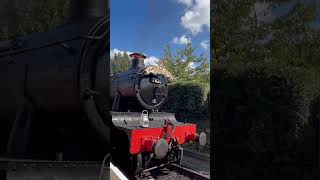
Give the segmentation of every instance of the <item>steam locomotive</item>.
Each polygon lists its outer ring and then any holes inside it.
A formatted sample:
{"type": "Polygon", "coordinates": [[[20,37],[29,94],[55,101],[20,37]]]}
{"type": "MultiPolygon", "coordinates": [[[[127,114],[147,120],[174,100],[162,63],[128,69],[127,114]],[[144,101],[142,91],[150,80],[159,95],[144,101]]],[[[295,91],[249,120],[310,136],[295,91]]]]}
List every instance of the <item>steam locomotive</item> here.
{"type": "Polygon", "coordinates": [[[146,67],[143,62],[146,56],[138,53],[131,54],[132,66],[128,71],[115,74],[109,77],[110,72],[109,65],[110,58],[107,52],[110,48],[109,37],[109,4],[104,0],[71,0],[70,7],[70,16],[67,23],[53,31],[33,34],[0,43],[0,157],[77,161],[81,160],[92,161],[100,160],[107,154],[111,153],[112,161],[126,172],[135,174],[154,165],[178,161],[182,158],[182,149],[180,145],[188,141],[195,141],[202,145],[206,143],[205,133],[197,134],[195,124],[180,123],[175,118],[174,114],[159,111],[167,99],[168,91],[168,81],[171,77],[170,73],[163,68],[158,66],[146,67]]]}
{"type": "Polygon", "coordinates": [[[101,160],[110,149],[109,100],[109,52],[109,24],[108,5],[106,0],[70,0],[70,12],[65,24],[49,32],[33,33],[29,35],[0,43],[0,147],[0,157],[41,159],[86,160],[90,161],[101,160]]]}
{"type": "Polygon", "coordinates": [[[183,155],[183,150],[180,145],[190,141],[196,142],[202,145],[206,145],[206,137],[205,133],[196,134],[196,124],[182,123],[177,121],[174,114],[159,111],[166,101],[168,94],[168,81],[174,77],[165,68],[158,66],[150,66],[146,67],[144,64],[145,55],[138,53],[134,53],[129,56],[132,60],[132,65],[130,69],[124,72],[113,74],[111,78],[111,90],[110,94],[112,106],[111,112],[112,118],[112,122],[115,127],[111,130],[112,140],[112,157],[115,163],[125,171],[135,174],[145,171],[161,164],[166,164],[174,162],[180,162],[183,155]],[[117,137],[115,141],[113,137],[117,137]]]}

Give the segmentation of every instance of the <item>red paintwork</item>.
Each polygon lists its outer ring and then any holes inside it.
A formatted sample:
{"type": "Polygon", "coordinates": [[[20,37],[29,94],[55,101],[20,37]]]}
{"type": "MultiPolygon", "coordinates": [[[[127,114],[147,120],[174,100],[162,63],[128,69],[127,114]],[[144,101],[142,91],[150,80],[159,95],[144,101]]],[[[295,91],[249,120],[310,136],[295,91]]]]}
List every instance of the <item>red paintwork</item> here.
{"type": "MultiPolygon", "coordinates": [[[[172,128],[171,126],[168,127],[162,128],[164,127],[154,128],[133,129],[128,132],[128,133],[130,141],[130,152],[132,155],[135,154],[142,152],[147,152],[152,151],[152,147],[156,141],[163,137],[165,134],[170,133],[170,132],[172,128]]],[[[196,125],[194,124],[180,124],[182,125],[177,125],[175,130],[173,134],[169,137],[167,139],[168,142],[171,138],[177,139],[179,144],[183,144],[188,141],[192,141],[195,139],[189,138],[193,135],[196,136],[196,125]],[[188,138],[187,140],[187,136],[191,136],[188,138]]]]}
{"type": "Polygon", "coordinates": [[[195,141],[196,137],[196,134],[192,133],[188,134],[186,136],[186,141],[195,141]]]}
{"type": "Polygon", "coordinates": [[[156,139],[146,138],[142,141],[142,144],[141,151],[146,152],[151,152],[153,151],[153,147],[157,141],[156,139]]]}

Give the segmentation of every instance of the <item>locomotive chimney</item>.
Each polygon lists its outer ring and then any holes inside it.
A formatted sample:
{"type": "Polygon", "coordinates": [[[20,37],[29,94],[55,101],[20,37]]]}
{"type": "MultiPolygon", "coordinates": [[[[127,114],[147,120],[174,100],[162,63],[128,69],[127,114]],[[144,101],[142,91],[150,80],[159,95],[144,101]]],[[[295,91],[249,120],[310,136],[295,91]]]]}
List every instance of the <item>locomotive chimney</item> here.
{"type": "Polygon", "coordinates": [[[107,0],[70,0],[69,13],[69,15],[68,22],[81,21],[92,18],[96,18],[106,16],[107,14],[107,10],[109,6],[109,1],[107,0]]]}
{"type": "Polygon", "coordinates": [[[144,60],[146,57],[146,56],[140,53],[133,53],[129,55],[131,56],[130,57],[132,60],[132,65],[131,67],[132,69],[144,67],[145,66],[144,61],[144,60]]]}

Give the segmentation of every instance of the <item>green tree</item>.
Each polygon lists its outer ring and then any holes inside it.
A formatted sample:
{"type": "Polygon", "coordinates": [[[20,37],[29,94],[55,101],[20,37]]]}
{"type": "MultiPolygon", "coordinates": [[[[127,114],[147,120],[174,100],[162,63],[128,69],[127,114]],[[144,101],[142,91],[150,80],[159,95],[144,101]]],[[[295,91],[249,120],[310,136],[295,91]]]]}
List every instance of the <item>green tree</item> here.
{"type": "Polygon", "coordinates": [[[3,19],[10,19],[0,27],[0,40],[5,40],[14,38],[36,32],[43,32],[52,30],[61,25],[65,22],[68,10],[69,4],[69,0],[40,0],[42,1],[25,0],[21,1],[14,0],[10,1],[4,1],[0,2],[0,7],[5,7],[6,11],[3,15],[3,19]]]}
{"type": "Polygon", "coordinates": [[[126,53],[120,54],[122,53],[116,53],[113,58],[111,58],[110,64],[112,73],[117,73],[125,71],[129,69],[131,65],[131,61],[129,55],[126,53]]]}
{"type": "Polygon", "coordinates": [[[212,36],[211,47],[212,57],[213,63],[249,63],[263,61],[277,61],[277,63],[282,63],[295,66],[320,66],[319,58],[319,52],[320,48],[319,43],[320,33],[319,29],[314,28],[311,24],[316,21],[317,14],[316,3],[312,1],[308,2],[284,0],[270,0],[266,1],[254,0],[246,0],[242,1],[232,0],[222,0],[212,4],[211,32],[212,36]],[[292,7],[285,15],[274,18],[276,20],[266,21],[268,15],[276,8],[282,8],[282,4],[293,3],[292,7]],[[262,2],[267,3],[264,9],[258,11],[257,5],[262,2]]]}
{"type": "Polygon", "coordinates": [[[309,4],[297,3],[291,10],[288,14],[283,17],[276,20],[270,26],[270,30],[273,34],[273,38],[265,44],[265,48],[269,51],[268,56],[273,60],[277,59],[283,63],[294,66],[305,66],[307,67],[320,66],[319,56],[319,52],[320,48],[319,43],[320,31],[312,27],[311,24],[315,19],[317,13],[314,4],[309,4]]]}
{"type": "Polygon", "coordinates": [[[319,104],[319,75],[316,69],[320,67],[320,38],[320,29],[313,26],[320,11],[316,9],[317,1],[269,0],[265,1],[257,0],[219,0],[211,5],[211,51],[212,55],[211,64],[215,85],[214,95],[212,106],[212,119],[215,124],[216,156],[221,169],[225,170],[225,174],[216,175],[222,179],[226,179],[231,175],[233,180],[245,177],[252,179],[297,179],[309,174],[310,178],[318,172],[309,171],[310,166],[296,168],[290,163],[303,164],[312,164],[315,154],[313,150],[313,144],[316,140],[312,130],[314,126],[313,122],[319,120],[314,116],[319,113],[319,108],[313,107],[312,102],[319,104]],[[289,163],[280,167],[273,166],[276,161],[289,163]],[[277,16],[280,10],[282,16],[277,16]],[[278,168],[278,172],[273,171],[278,168]],[[261,177],[262,173],[266,177],[261,177]]]}
{"type": "Polygon", "coordinates": [[[193,48],[191,43],[188,43],[185,48],[181,49],[180,48],[177,52],[173,52],[171,47],[167,44],[164,50],[164,57],[161,62],[160,60],[160,65],[165,67],[169,72],[171,72],[174,77],[175,82],[176,81],[193,81],[209,83],[209,64],[207,58],[203,54],[197,57],[194,53],[194,48],[193,48]]]}

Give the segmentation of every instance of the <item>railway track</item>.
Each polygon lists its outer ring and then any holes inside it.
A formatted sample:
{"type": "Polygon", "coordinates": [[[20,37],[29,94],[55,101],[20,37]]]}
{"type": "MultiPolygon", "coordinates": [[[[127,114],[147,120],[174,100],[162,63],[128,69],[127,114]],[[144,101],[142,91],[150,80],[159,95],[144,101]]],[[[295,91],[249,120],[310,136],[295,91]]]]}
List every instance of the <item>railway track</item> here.
{"type": "Polygon", "coordinates": [[[182,166],[174,164],[172,164],[169,168],[175,172],[176,172],[187,177],[191,179],[202,180],[206,180],[210,179],[210,174],[208,175],[209,174],[204,174],[200,172],[198,172],[194,170],[192,170],[182,166]]]}
{"type": "Polygon", "coordinates": [[[204,174],[188,168],[182,166],[177,164],[172,164],[168,166],[169,167],[155,169],[144,173],[142,177],[137,177],[137,180],[172,180],[170,179],[179,180],[208,180],[210,179],[210,175],[204,174]]]}
{"type": "Polygon", "coordinates": [[[181,165],[184,167],[188,167],[186,168],[192,169],[203,174],[208,174],[206,175],[210,176],[210,155],[186,149],[184,149],[183,156],[183,160],[182,158],[181,165]]]}
{"type": "Polygon", "coordinates": [[[160,166],[149,169],[145,172],[144,171],[142,176],[137,177],[137,179],[142,180],[161,180],[172,180],[170,179],[179,180],[206,180],[210,179],[210,156],[206,154],[199,153],[194,151],[186,150],[184,150],[184,154],[183,159],[180,164],[161,165],[160,166]]]}

